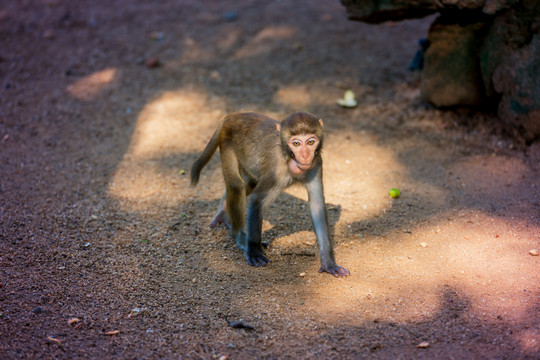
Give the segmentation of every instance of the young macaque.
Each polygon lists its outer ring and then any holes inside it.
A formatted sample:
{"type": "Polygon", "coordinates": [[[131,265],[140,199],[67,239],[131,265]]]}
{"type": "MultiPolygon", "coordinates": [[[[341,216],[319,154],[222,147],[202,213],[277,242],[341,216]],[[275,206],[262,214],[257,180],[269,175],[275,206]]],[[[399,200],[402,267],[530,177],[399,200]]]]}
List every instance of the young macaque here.
{"type": "Polygon", "coordinates": [[[262,233],[263,211],[284,189],[296,183],[302,183],[307,190],[312,221],[316,235],[319,248],[321,265],[319,272],[326,272],[338,277],[345,277],[350,274],[348,270],[336,264],[334,257],[333,243],[329,235],[327,213],[323,192],[321,151],[323,142],[323,122],[309,113],[297,112],[280,122],[256,113],[237,113],[228,115],[218,127],[210,141],[200,156],[191,167],[191,182],[193,186],[197,184],[201,170],[208,162],[218,147],[220,151],[223,175],[226,187],[218,212],[210,225],[212,227],[224,222],[229,227],[238,247],[245,252],[248,263],[253,266],[264,266],[271,261],[265,256],[261,239],[262,233]]]}

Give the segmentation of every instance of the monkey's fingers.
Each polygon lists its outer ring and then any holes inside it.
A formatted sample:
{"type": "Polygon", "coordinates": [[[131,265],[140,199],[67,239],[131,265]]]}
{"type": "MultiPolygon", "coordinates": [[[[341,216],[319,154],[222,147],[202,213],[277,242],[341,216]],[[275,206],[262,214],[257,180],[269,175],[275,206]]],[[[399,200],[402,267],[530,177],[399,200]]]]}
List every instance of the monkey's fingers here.
{"type": "Polygon", "coordinates": [[[336,265],[335,267],[327,268],[322,267],[319,269],[319,273],[326,272],[336,277],[346,277],[350,275],[350,271],[340,266],[336,265]]]}
{"type": "Polygon", "coordinates": [[[262,255],[252,256],[248,257],[248,264],[252,266],[258,267],[261,266],[265,266],[272,261],[265,256],[261,254],[262,255]]]}
{"type": "Polygon", "coordinates": [[[210,224],[209,227],[213,229],[214,228],[222,224],[226,226],[230,229],[231,227],[229,220],[227,216],[224,212],[219,212],[214,218],[210,224]]]}

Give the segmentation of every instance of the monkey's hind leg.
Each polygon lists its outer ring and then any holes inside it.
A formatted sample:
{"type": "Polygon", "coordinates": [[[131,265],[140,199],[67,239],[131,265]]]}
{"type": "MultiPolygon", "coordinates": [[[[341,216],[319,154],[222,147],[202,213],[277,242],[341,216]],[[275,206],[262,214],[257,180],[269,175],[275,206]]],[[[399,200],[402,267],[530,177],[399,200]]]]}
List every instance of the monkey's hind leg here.
{"type": "MultiPolygon", "coordinates": [[[[245,182],[240,174],[238,160],[233,150],[225,147],[221,151],[221,157],[223,174],[226,187],[224,203],[229,220],[231,233],[236,243],[237,247],[244,251],[246,250],[246,232],[245,225],[246,203],[246,199],[245,182]]],[[[222,215],[222,210],[220,206],[217,216],[218,220],[222,215]]]]}
{"type": "Polygon", "coordinates": [[[228,215],[226,211],[226,192],[225,192],[222,197],[220,203],[218,211],[214,218],[210,224],[210,228],[214,228],[219,225],[222,224],[226,225],[231,230],[231,226],[228,215]]]}

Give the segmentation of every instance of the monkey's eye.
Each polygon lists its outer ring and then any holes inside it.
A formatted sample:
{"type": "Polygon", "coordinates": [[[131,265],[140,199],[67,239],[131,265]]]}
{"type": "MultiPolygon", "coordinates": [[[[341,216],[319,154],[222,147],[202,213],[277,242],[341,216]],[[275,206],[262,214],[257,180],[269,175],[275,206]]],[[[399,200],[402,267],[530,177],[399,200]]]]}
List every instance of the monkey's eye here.
{"type": "Polygon", "coordinates": [[[292,142],[293,146],[297,147],[301,145],[301,142],[299,140],[295,140],[293,141],[292,142]]]}
{"type": "Polygon", "coordinates": [[[307,142],[308,145],[314,145],[315,144],[315,140],[313,139],[309,139],[307,142]]]}

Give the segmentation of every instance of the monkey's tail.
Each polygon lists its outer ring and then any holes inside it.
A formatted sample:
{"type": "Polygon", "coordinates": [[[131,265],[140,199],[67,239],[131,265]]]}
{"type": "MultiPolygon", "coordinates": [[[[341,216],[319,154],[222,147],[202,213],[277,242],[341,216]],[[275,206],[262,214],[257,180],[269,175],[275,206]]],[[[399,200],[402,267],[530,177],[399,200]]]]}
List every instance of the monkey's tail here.
{"type": "Polygon", "coordinates": [[[210,160],[217,149],[218,145],[218,141],[219,135],[222,127],[223,121],[218,127],[210,140],[201,154],[197,160],[193,163],[191,171],[191,185],[193,186],[197,185],[198,181],[199,181],[200,173],[203,168],[210,160]]]}

